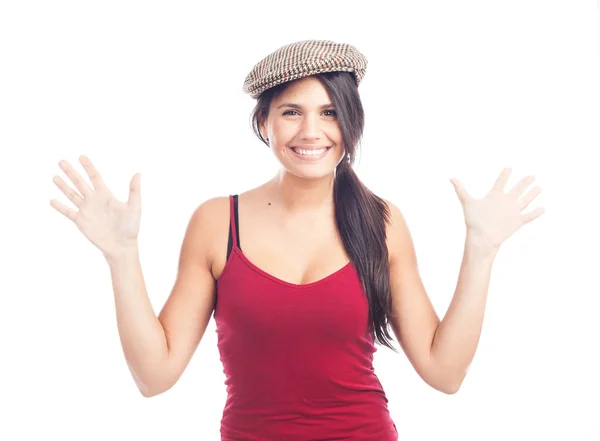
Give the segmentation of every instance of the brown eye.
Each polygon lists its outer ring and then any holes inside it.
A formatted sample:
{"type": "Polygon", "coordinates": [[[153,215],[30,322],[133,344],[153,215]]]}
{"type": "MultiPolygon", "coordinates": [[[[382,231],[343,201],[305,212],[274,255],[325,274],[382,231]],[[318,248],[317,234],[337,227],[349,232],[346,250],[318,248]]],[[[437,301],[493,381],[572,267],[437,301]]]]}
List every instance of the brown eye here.
{"type": "MultiPolygon", "coordinates": [[[[334,110],[326,110],[325,113],[328,112],[333,113],[330,115],[325,115],[328,116],[337,116],[337,112],[334,110]]],[[[296,111],[294,110],[290,110],[283,112],[282,116],[283,115],[291,115],[292,112],[296,113],[296,111]]]]}

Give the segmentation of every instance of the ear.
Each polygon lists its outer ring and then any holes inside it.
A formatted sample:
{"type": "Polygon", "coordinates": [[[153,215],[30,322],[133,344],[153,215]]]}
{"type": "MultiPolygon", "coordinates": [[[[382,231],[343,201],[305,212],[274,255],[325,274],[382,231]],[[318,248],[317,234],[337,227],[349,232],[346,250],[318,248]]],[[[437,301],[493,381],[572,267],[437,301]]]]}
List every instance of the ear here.
{"type": "Polygon", "coordinates": [[[265,134],[267,133],[267,128],[265,122],[265,118],[261,111],[258,115],[258,126],[260,130],[260,134],[264,137],[262,138],[266,138],[265,134]]]}
{"type": "Polygon", "coordinates": [[[259,126],[261,134],[263,137],[264,138],[268,138],[268,134],[266,124],[266,119],[262,114],[260,115],[259,116],[259,126]]]}

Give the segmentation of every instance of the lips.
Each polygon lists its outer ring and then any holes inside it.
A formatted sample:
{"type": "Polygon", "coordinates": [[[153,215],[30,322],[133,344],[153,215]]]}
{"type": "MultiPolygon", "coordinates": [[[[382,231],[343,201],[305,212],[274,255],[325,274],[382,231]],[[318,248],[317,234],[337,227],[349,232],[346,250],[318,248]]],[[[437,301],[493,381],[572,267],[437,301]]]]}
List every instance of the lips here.
{"type": "MultiPolygon", "coordinates": [[[[325,147],[325,149],[321,154],[303,155],[297,152],[296,152],[295,148],[300,148],[298,147],[291,147],[290,149],[293,153],[294,156],[304,161],[317,161],[327,155],[331,147],[325,147]]],[[[309,149],[305,149],[308,150],[321,150],[324,148],[311,148],[309,149]]]]}

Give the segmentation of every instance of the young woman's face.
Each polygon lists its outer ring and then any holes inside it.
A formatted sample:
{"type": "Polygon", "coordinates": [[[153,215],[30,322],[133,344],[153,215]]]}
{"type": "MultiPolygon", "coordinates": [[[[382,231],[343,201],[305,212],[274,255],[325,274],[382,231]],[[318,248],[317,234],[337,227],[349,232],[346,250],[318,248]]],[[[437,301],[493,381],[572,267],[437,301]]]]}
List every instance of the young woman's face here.
{"type": "Polygon", "coordinates": [[[271,104],[267,121],[261,127],[263,137],[269,138],[269,144],[275,156],[287,171],[299,177],[308,178],[316,178],[325,176],[332,173],[343,157],[344,151],[341,132],[337,118],[337,114],[326,90],[319,80],[313,77],[306,77],[299,80],[293,81],[271,104]]]}

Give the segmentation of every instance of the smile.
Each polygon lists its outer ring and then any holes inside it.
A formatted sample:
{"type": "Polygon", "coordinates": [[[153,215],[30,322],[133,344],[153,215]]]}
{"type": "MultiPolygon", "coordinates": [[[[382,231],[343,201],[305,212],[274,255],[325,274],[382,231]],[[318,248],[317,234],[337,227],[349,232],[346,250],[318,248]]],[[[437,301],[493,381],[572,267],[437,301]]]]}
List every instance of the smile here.
{"type": "Polygon", "coordinates": [[[308,150],[296,148],[290,148],[296,157],[302,160],[307,161],[316,161],[323,158],[327,153],[331,147],[321,149],[315,150],[316,149],[308,150]]]}

